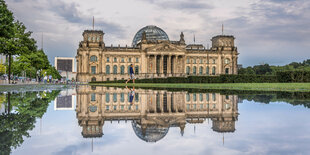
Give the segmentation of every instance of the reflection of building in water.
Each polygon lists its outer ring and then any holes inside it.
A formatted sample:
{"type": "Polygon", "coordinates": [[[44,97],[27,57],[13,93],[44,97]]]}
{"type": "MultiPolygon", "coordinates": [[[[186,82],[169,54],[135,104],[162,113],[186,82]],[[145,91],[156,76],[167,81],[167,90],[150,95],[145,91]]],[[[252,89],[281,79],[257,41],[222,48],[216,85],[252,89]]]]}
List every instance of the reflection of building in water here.
{"type": "Polygon", "coordinates": [[[75,97],[75,93],[74,89],[66,89],[68,90],[64,90],[60,92],[59,97],[58,95],[54,102],[54,110],[74,110],[75,97]]]}
{"type": "Polygon", "coordinates": [[[180,128],[180,132],[183,136],[185,125],[187,123],[203,123],[206,118],[211,118],[213,131],[220,132],[235,132],[235,122],[238,116],[237,96],[233,95],[221,95],[217,93],[198,93],[176,92],[171,92],[164,90],[145,90],[139,89],[135,90],[135,97],[132,106],[129,101],[129,90],[120,88],[94,87],[86,87],[84,88],[77,89],[77,104],[76,109],[79,125],[83,127],[82,133],[83,137],[101,137],[103,134],[102,128],[105,121],[133,120],[132,122],[132,126],[136,135],[141,139],[147,142],[155,142],[163,138],[167,133],[170,127],[176,127],[180,128]]]}

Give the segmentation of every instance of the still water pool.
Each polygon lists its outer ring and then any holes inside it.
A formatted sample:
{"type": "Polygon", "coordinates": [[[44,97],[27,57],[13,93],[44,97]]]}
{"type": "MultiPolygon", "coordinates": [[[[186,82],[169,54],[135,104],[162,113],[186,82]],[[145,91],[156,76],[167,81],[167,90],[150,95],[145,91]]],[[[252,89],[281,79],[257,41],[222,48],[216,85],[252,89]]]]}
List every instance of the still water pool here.
{"type": "Polygon", "coordinates": [[[151,155],[155,154],[239,154],[310,154],[310,123],[309,119],[310,113],[310,93],[299,93],[277,92],[272,93],[260,92],[226,92],[202,90],[160,90],[105,87],[79,86],[75,88],[56,90],[18,92],[0,92],[0,154],[28,155],[57,154],[63,155],[74,154],[105,154],[118,155],[123,154],[132,155],[147,154],[151,155]]]}

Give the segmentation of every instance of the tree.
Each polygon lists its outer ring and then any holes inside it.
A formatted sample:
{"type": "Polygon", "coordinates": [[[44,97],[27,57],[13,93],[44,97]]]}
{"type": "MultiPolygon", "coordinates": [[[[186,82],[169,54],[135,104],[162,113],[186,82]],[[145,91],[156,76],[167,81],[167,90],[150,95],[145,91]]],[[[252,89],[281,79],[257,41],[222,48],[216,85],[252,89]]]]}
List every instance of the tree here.
{"type": "MultiPolygon", "coordinates": [[[[11,68],[12,60],[13,62],[12,56],[16,55],[20,55],[22,53],[29,53],[37,48],[35,44],[36,42],[33,38],[29,37],[31,36],[31,32],[30,31],[26,31],[26,27],[22,23],[18,21],[14,21],[14,18],[12,12],[8,10],[7,6],[4,1],[5,0],[0,0],[0,49],[0,53],[5,55],[8,56],[8,70],[9,78],[11,75],[11,68]]],[[[10,77],[9,79],[9,84],[10,82],[10,77]]]]}

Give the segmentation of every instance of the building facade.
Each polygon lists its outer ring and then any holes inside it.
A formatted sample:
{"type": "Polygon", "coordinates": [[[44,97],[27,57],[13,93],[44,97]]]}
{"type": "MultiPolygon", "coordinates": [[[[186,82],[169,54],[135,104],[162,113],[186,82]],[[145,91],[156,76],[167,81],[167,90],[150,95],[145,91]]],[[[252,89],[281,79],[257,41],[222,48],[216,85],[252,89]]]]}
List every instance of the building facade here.
{"type": "Polygon", "coordinates": [[[136,78],[162,78],[174,76],[203,75],[237,74],[237,67],[238,53],[237,48],[234,43],[234,36],[223,35],[219,35],[212,38],[212,48],[206,48],[201,44],[191,44],[187,45],[185,42],[183,33],[180,34],[180,39],[177,41],[171,41],[166,33],[158,27],[154,26],[146,26],[137,32],[130,47],[112,46],[106,46],[104,42],[104,35],[103,31],[95,30],[85,30],[83,34],[83,41],[80,42],[76,57],[77,63],[77,81],[83,82],[98,81],[103,81],[127,79],[129,78],[128,72],[130,64],[133,64],[136,78]]]}
{"type": "Polygon", "coordinates": [[[101,137],[103,134],[103,127],[106,122],[130,121],[135,134],[142,140],[148,142],[154,142],[158,141],[164,137],[172,127],[180,129],[180,134],[183,135],[187,123],[192,124],[199,124],[204,123],[207,119],[212,121],[212,130],[221,133],[231,133],[235,131],[235,123],[238,119],[238,97],[235,95],[222,95],[218,93],[190,93],[185,91],[173,92],[165,90],[156,90],[136,89],[133,102],[130,102],[129,95],[130,90],[122,88],[86,86],[79,86],[77,90],[76,115],[78,123],[82,128],[82,135],[84,138],[101,137]]]}
{"type": "Polygon", "coordinates": [[[61,76],[67,80],[74,80],[74,81],[76,80],[75,63],[75,58],[69,57],[55,57],[55,67],[58,72],[59,72],[61,76]]]}

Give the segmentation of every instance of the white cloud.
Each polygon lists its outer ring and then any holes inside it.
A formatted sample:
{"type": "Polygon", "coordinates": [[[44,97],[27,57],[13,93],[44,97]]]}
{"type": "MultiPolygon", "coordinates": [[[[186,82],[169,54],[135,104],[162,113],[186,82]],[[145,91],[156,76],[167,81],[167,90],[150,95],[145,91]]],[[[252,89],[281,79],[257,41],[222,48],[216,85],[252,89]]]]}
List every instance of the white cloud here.
{"type": "Polygon", "coordinates": [[[205,1],[201,0],[183,0],[179,1],[167,0],[161,0],[157,1],[153,0],[144,1],[140,0],[123,0],[105,1],[89,0],[87,1],[65,0],[8,0],[7,2],[10,8],[18,19],[24,22],[28,29],[34,32],[34,36],[40,47],[41,32],[44,32],[44,46],[49,58],[52,63],[55,56],[75,56],[78,43],[82,38],[82,32],[86,29],[91,29],[92,16],[95,16],[96,29],[102,29],[105,33],[105,39],[106,45],[117,44],[126,45],[130,45],[134,34],[141,28],[147,25],[156,25],[165,30],[171,40],[178,40],[180,32],[183,31],[187,43],[192,43],[194,33],[196,37],[196,42],[202,43],[206,46],[210,44],[210,40],[213,36],[221,33],[221,24],[224,23],[225,33],[235,35],[237,44],[240,54],[239,63],[246,65],[253,65],[263,62],[273,64],[284,64],[294,61],[301,61],[310,56],[308,51],[310,38],[310,3],[306,0],[295,1],[287,0],[283,1],[275,0],[240,0],[236,1],[218,0],[205,1]],[[292,49],[294,53],[299,53],[295,57],[291,57],[292,49]],[[282,55],[276,55],[273,53],[279,53],[282,55]]]}

